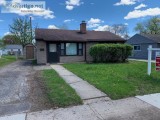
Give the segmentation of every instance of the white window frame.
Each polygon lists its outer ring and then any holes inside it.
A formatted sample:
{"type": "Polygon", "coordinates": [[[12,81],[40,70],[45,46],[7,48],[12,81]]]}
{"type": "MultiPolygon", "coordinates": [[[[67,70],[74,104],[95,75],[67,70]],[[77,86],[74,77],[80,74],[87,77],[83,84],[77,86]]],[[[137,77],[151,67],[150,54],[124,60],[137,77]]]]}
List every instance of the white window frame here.
{"type": "Polygon", "coordinates": [[[133,50],[136,51],[141,51],[141,45],[133,45],[133,50]],[[140,50],[135,50],[134,48],[135,46],[139,46],[140,48],[140,50]]]}

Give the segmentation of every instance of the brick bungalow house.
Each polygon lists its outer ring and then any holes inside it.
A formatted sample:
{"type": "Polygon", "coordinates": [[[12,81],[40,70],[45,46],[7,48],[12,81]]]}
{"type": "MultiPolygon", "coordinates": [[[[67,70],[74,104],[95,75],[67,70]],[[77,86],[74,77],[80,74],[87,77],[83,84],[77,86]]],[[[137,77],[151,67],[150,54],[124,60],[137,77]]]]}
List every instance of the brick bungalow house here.
{"type": "Polygon", "coordinates": [[[110,32],[106,31],[87,31],[86,29],[86,25],[85,21],[82,21],[81,25],[80,23],[80,30],[70,30],[50,29],[36,29],[35,33],[37,52],[37,63],[39,64],[52,63],[56,63],[61,62],[59,63],[73,62],[77,62],[92,61],[92,59],[90,55],[89,54],[89,48],[93,45],[99,43],[125,43],[125,40],[118,36],[110,32]]]}

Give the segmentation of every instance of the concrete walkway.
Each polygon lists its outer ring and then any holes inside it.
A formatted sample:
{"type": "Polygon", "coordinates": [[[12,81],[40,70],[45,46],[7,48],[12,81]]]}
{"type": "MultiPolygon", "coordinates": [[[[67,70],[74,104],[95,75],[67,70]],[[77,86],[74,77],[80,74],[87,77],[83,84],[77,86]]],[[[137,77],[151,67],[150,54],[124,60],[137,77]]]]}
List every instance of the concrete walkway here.
{"type": "Polygon", "coordinates": [[[93,99],[97,98],[106,97],[106,99],[110,100],[110,98],[108,98],[106,94],[97,89],[93,86],[91,85],[87,82],[83,80],[74,74],[63,67],[64,66],[58,65],[51,65],[52,68],[63,78],[66,82],[67,83],[74,89],[81,98],[83,100],[93,99]]]}

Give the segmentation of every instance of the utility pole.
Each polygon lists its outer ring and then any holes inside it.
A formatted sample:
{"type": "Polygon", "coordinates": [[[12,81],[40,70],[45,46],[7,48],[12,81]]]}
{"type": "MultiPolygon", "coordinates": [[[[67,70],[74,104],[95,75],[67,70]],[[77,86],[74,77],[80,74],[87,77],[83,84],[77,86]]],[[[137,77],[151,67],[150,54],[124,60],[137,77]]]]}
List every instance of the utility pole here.
{"type": "Polygon", "coordinates": [[[32,16],[30,16],[30,25],[31,37],[31,43],[33,39],[32,28],[32,16]]]}
{"type": "Polygon", "coordinates": [[[150,77],[151,71],[151,64],[152,52],[152,45],[149,45],[148,50],[148,69],[147,73],[150,77]]]}

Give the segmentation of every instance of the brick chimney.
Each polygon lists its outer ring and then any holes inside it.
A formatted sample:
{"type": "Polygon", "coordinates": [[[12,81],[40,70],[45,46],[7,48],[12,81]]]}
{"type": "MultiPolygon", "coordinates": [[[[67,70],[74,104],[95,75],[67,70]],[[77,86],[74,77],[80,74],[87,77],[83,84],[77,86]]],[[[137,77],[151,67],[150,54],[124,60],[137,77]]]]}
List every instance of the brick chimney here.
{"type": "Polygon", "coordinates": [[[86,27],[86,23],[87,22],[83,21],[82,22],[80,25],[80,33],[85,34],[87,32],[86,27]]]}

